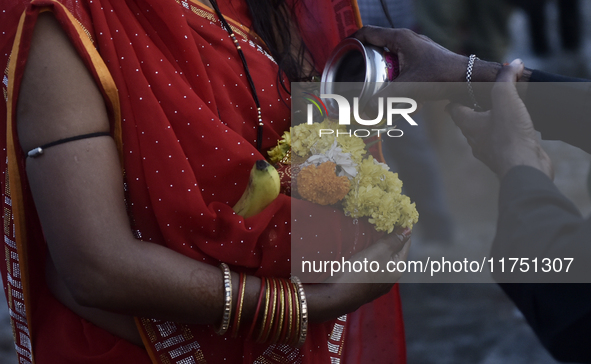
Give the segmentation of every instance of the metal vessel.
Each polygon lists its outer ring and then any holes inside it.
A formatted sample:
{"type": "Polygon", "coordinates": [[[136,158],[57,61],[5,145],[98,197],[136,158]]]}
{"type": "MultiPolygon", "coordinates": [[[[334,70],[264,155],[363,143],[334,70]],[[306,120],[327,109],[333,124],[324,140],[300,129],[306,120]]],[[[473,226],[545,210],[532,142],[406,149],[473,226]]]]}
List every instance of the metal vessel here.
{"type": "MultiPolygon", "coordinates": [[[[398,76],[398,60],[395,54],[390,53],[387,49],[365,44],[354,38],[346,38],[335,47],[324,69],[321,79],[320,94],[337,94],[350,99],[358,96],[360,110],[364,107],[371,97],[385,87],[388,83],[398,76]]],[[[325,98],[324,101],[330,114],[335,114],[339,111],[336,103],[333,99],[325,98]]]]}

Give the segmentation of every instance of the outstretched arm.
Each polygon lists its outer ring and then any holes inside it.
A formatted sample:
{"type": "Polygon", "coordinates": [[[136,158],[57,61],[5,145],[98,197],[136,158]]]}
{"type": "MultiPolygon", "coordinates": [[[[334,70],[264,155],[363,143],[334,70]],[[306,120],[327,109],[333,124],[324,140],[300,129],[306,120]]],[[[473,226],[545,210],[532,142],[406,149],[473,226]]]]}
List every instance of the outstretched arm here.
{"type": "MultiPolygon", "coordinates": [[[[589,261],[591,256],[587,242],[591,232],[591,220],[584,220],[573,203],[560,193],[552,181],[552,166],[548,157],[538,143],[530,117],[513,84],[522,68],[522,63],[518,59],[502,70],[492,92],[493,109],[489,112],[477,113],[460,105],[451,105],[450,110],[452,117],[467,138],[476,157],[482,161],[499,176],[501,183],[497,232],[491,253],[493,257],[537,257],[541,262],[544,257],[559,258],[570,257],[574,258],[570,271],[578,274],[573,279],[588,279],[589,261]]],[[[561,360],[576,361],[589,361],[589,352],[586,348],[589,339],[588,324],[591,319],[591,307],[586,298],[591,295],[589,285],[521,284],[502,284],[503,288],[521,310],[541,340],[554,356],[561,360]]],[[[537,273],[535,279],[555,279],[556,275],[537,273]]],[[[512,275],[497,275],[496,278],[513,279],[512,275]]]]}
{"type": "MultiPolygon", "coordinates": [[[[389,29],[369,26],[362,28],[355,35],[360,41],[382,47],[386,47],[398,56],[400,64],[400,74],[390,89],[383,92],[411,92],[407,96],[414,96],[420,99],[444,99],[457,96],[467,102],[466,81],[468,57],[456,54],[435,43],[427,37],[406,29],[389,29]],[[457,87],[432,84],[428,87],[422,88],[416,94],[412,94],[411,86],[396,85],[396,83],[409,83],[425,82],[438,83],[449,82],[462,83],[457,87]]],[[[536,130],[541,131],[543,139],[564,141],[591,153],[587,136],[591,134],[591,105],[588,101],[591,95],[591,81],[561,76],[534,70],[524,69],[517,80],[521,83],[518,89],[531,116],[536,130]]],[[[472,81],[475,85],[476,98],[479,104],[487,109],[491,107],[490,94],[492,84],[496,79],[502,67],[500,63],[477,60],[474,64],[472,81]],[[489,86],[480,83],[490,83],[489,86]]]]}

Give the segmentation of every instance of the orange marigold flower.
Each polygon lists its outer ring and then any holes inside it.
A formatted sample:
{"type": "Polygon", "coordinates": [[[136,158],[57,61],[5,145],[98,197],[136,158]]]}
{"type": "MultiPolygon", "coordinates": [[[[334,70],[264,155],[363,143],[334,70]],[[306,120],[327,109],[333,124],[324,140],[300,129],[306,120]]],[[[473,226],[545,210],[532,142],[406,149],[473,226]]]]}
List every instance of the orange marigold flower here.
{"type": "Polygon", "coordinates": [[[321,205],[331,205],[337,203],[346,196],[350,189],[350,182],[346,176],[337,177],[335,172],[336,164],[333,162],[325,162],[316,167],[315,165],[311,165],[304,168],[300,171],[297,177],[297,189],[302,198],[321,205]]]}

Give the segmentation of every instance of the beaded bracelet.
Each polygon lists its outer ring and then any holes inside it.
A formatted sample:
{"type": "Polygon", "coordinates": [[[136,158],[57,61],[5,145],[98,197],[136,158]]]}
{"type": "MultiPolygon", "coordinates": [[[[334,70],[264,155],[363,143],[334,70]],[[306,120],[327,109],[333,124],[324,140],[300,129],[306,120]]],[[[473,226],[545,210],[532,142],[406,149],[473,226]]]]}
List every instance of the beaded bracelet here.
{"type": "Polygon", "coordinates": [[[228,330],[230,323],[231,314],[232,308],[232,290],[231,273],[229,268],[226,263],[221,263],[219,266],[223,273],[224,287],[224,307],[221,325],[214,329],[216,334],[220,335],[224,335],[228,330]]]}

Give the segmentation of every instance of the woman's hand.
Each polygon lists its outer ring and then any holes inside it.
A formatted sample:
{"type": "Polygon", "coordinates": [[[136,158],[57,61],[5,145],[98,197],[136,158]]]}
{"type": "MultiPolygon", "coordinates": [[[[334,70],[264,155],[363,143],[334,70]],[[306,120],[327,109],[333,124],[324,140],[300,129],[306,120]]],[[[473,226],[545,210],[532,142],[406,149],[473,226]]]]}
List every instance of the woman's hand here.
{"type": "Polygon", "coordinates": [[[449,104],[448,109],[453,120],[466,137],[473,151],[474,156],[484,163],[501,178],[514,166],[525,165],[539,169],[553,179],[553,170],[551,160],[541,147],[530,116],[515,87],[515,83],[524,70],[523,62],[518,59],[507,66],[503,67],[492,90],[492,110],[485,112],[477,112],[467,107],[456,104],[449,104]]]}
{"type": "Polygon", "coordinates": [[[358,272],[341,272],[326,281],[331,283],[305,285],[309,308],[310,320],[320,322],[326,321],[356,310],[361,306],[372,301],[389,292],[394,284],[401,278],[402,274],[397,271],[389,273],[385,266],[395,267],[398,262],[406,261],[411,242],[410,238],[411,232],[409,228],[395,233],[389,234],[367,248],[348,259],[352,264],[357,261],[368,268],[358,272]],[[380,267],[377,273],[372,273],[369,268],[371,262],[378,262],[380,267]]]}
{"type": "Polygon", "coordinates": [[[395,233],[386,235],[367,248],[352,256],[347,260],[353,264],[358,261],[357,266],[363,266],[362,272],[351,272],[342,270],[336,274],[327,279],[326,283],[383,283],[392,284],[396,282],[401,278],[402,274],[398,272],[390,272],[385,268],[389,265],[391,267],[401,261],[406,261],[410,244],[410,238],[411,230],[399,228],[395,233]],[[369,267],[372,262],[379,263],[379,269],[375,272],[371,272],[377,268],[369,267]]]}

